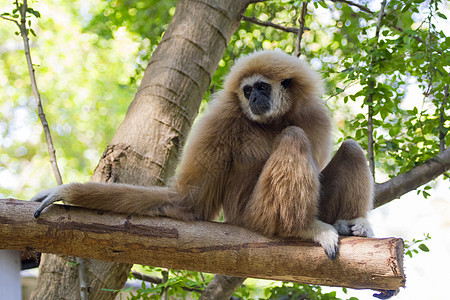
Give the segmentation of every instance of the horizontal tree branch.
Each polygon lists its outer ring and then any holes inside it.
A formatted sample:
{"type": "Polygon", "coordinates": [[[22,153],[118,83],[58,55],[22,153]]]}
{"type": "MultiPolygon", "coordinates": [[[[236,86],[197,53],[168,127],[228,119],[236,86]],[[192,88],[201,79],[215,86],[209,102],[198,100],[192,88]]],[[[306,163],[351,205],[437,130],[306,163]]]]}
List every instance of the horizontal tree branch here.
{"type": "Polygon", "coordinates": [[[151,283],[155,284],[159,284],[163,283],[163,279],[159,277],[150,275],[143,273],[142,273],[135,271],[131,271],[132,274],[136,279],[151,283]]]}
{"type": "Polygon", "coordinates": [[[428,160],[423,164],[418,166],[383,183],[376,184],[374,207],[378,207],[387,203],[407,193],[436,178],[446,172],[450,169],[450,148],[443,151],[436,156],[428,160]]]}
{"type": "MultiPolygon", "coordinates": [[[[261,21],[254,17],[248,17],[244,15],[242,15],[242,20],[258,25],[267,27],[271,27],[287,32],[297,34],[299,33],[299,29],[295,27],[288,27],[277,24],[272,22],[266,21],[261,21]]],[[[307,27],[304,27],[304,31],[311,30],[307,27]]]]}
{"type": "Polygon", "coordinates": [[[20,30],[20,25],[18,21],[14,19],[3,16],[0,16],[0,18],[14,23],[19,27],[20,30]]]}
{"type": "Polygon", "coordinates": [[[151,218],[143,216],[108,213],[72,206],[54,205],[48,208],[40,218],[34,219],[33,214],[39,203],[10,199],[0,200],[0,249],[28,250],[69,255],[109,261],[139,264],[222,274],[229,276],[250,277],[362,289],[367,288],[372,289],[395,290],[404,284],[405,280],[402,263],[403,255],[403,243],[401,239],[393,238],[381,239],[349,237],[341,238],[338,259],[329,260],[320,246],[312,242],[290,239],[268,238],[240,227],[212,222],[186,222],[165,218],[151,218]]]}
{"type": "Polygon", "coordinates": [[[246,279],[247,278],[228,276],[216,274],[212,280],[209,283],[200,297],[199,300],[208,300],[212,299],[217,300],[227,300],[231,297],[235,290],[241,286],[246,279]]]}
{"type": "Polygon", "coordinates": [[[370,9],[363,5],[356,3],[352,1],[344,0],[330,0],[333,2],[342,2],[348,4],[350,6],[354,6],[363,11],[370,14],[375,14],[370,9]]]}

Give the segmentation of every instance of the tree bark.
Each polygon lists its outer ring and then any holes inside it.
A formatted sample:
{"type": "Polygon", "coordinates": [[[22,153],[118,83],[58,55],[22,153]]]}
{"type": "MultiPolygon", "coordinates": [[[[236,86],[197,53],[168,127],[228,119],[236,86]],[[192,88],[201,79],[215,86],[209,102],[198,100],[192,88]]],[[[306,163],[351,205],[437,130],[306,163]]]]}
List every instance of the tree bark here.
{"type": "Polygon", "coordinates": [[[385,182],[376,185],[375,194],[375,200],[374,207],[378,207],[387,203],[415,189],[445,173],[450,169],[450,149],[446,149],[434,157],[428,160],[423,164],[416,167],[385,182]]]}
{"type": "Polygon", "coordinates": [[[217,274],[216,274],[212,280],[209,283],[205,289],[202,293],[199,299],[202,300],[207,300],[211,299],[220,300],[227,300],[231,297],[235,290],[241,286],[246,279],[247,278],[241,277],[235,277],[217,274]]]}
{"type": "MultiPolygon", "coordinates": [[[[164,185],[174,172],[180,150],[198,110],[203,95],[206,91],[213,75],[233,33],[239,26],[241,15],[251,1],[229,1],[223,0],[207,1],[197,0],[193,1],[181,0],[177,3],[176,12],[159,46],[152,56],[134,100],[130,106],[125,119],[119,128],[110,145],[105,151],[93,176],[91,181],[132,183],[139,185],[164,185]]],[[[32,299],[79,299],[77,270],[68,264],[65,257],[49,255],[42,259],[37,289],[33,292],[32,299]]],[[[94,260],[87,260],[85,266],[90,299],[111,299],[115,296],[108,292],[103,292],[100,288],[120,289],[124,284],[131,265],[127,264],[106,263],[94,260]]]]}
{"type": "MultiPolygon", "coordinates": [[[[341,238],[338,258],[334,261],[329,259],[318,244],[292,239],[269,238],[237,226],[212,222],[192,222],[188,223],[168,218],[151,218],[143,216],[108,213],[71,206],[55,205],[49,208],[44,215],[37,219],[32,216],[39,203],[9,199],[0,201],[0,237],[2,248],[14,250],[32,250],[76,256],[130,264],[134,263],[157,266],[174,269],[183,269],[241,277],[249,277],[361,289],[395,290],[404,285],[405,279],[403,272],[403,243],[401,239],[394,238],[382,239],[349,237],[341,238]]],[[[210,294],[203,299],[217,299],[217,291],[210,285],[210,294]]],[[[220,276],[234,282],[234,289],[244,280],[220,276]]],[[[218,284],[218,295],[231,294],[233,289],[225,293],[218,284]]]]}

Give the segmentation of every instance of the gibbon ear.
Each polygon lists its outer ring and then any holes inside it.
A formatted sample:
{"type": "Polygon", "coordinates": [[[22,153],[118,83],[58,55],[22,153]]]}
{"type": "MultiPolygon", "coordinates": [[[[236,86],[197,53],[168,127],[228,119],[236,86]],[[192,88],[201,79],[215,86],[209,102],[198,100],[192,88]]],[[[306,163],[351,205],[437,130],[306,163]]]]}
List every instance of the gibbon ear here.
{"type": "Polygon", "coordinates": [[[288,79],[284,79],[281,83],[281,85],[285,88],[287,88],[288,87],[292,80],[292,78],[286,78],[288,79]]]}

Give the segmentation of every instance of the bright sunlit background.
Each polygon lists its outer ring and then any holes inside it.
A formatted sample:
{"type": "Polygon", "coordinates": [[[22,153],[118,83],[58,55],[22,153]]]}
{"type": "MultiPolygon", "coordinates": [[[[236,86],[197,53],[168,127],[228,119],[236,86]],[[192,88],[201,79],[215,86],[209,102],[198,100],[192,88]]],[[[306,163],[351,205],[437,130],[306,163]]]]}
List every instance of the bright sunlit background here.
{"type": "MultiPolygon", "coordinates": [[[[43,0],[32,4],[43,16],[34,27],[39,38],[31,38],[32,56],[37,70],[38,84],[43,97],[44,107],[52,127],[60,167],[66,182],[87,181],[90,175],[82,170],[94,170],[99,158],[124,116],[127,107],[133,98],[137,83],[129,81],[135,74],[135,65],[141,63],[142,50],[139,46],[139,36],[129,32],[123,27],[117,28],[112,39],[107,41],[99,39],[96,34],[83,30],[92,17],[92,12],[101,9],[102,1],[51,1],[43,0]],[[94,121],[98,126],[95,132],[91,125],[94,121]]],[[[55,185],[42,136],[42,128],[36,117],[34,99],[26,93],[29,82],[24,55],[13,55],[23,49],[22,42],[14,33],[16,29],[14,24],[0,19],[0,198],[10,197],[28,199],[38,191],[55,185]]],[[[450,184],[441,178],[431,183],[433,189],[428,191],[431,195],[426,199],[414,191],[372,212],[370,219],[377,237],[400,237],[410,242],[414,239],[423,239],[428,233],[432,238],[425,243],[431,252],[420,252],[412,257],[405,256],[405,266],[407,278],[406,287],[393,299],[445,299],[450,267],[450,184]]],[[[422,92],[414,81],[410,83],[406,103],[412,107],[422,105],[423,99],[422,92]]],[[[372,299],[372,291],[350,291],[346,294],[336,288],[343,299],[353,296],[363,299],[372,299]]],[[[0,0],[0,13],[11,10],[11,0],[0,0]]],[[[450,36],[450,23],[441,20],[438,26],[450,36]]],[[[377,173],[377,180],[380,182],[389,179],[377,173]]],[[[442,5],[442,13],[448,15],[448,5],[442,5]]],[[[324,9],[324,21],[329,17],[324,9]]],[[[313,67],[321,67],[313,62],[313,67]]]]}

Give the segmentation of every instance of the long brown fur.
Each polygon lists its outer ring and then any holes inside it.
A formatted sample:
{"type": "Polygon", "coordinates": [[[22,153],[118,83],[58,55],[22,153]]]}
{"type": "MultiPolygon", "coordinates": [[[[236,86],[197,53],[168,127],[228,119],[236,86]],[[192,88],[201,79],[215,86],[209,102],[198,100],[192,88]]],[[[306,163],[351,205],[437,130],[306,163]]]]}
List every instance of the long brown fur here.
{"type": "MultiPolygon", "coordinates": [[[[371,206],[373,183],[361,148],[353,141],[346,141],[325,170],[331,148],[330,131],[331,125],[329,112],[319,98],[322,92],[321,78],[303,62],[279,51],[261,51],[244,57],[237,61],[224,82],[224,89],[218,92],[204,115],[193,127],[184,150],[178,171],[169,187],[137,187],[129,185],[90,183],[84,184],[70,184],[54,192],[53,201],[60,200],[86,207],[121,212],[168,216],[185,220],[214,220],[222,208],[227,221],[269,235],[301,237],[315,237],[318,219],[331,224],[341,219],[365,218],[371,206]],[[276,89],[280,98],[279,111],[264,119],[251,115],[242,92],[241,82],[253,76],[262,76],[276,88],[284,79],[291,79],[287,88],[276,89]],[[310,231],[315,233],[302,234],[310,231]]],[[[37,194],[34,200],[43,200],[49,193],[37,194]]]]}

